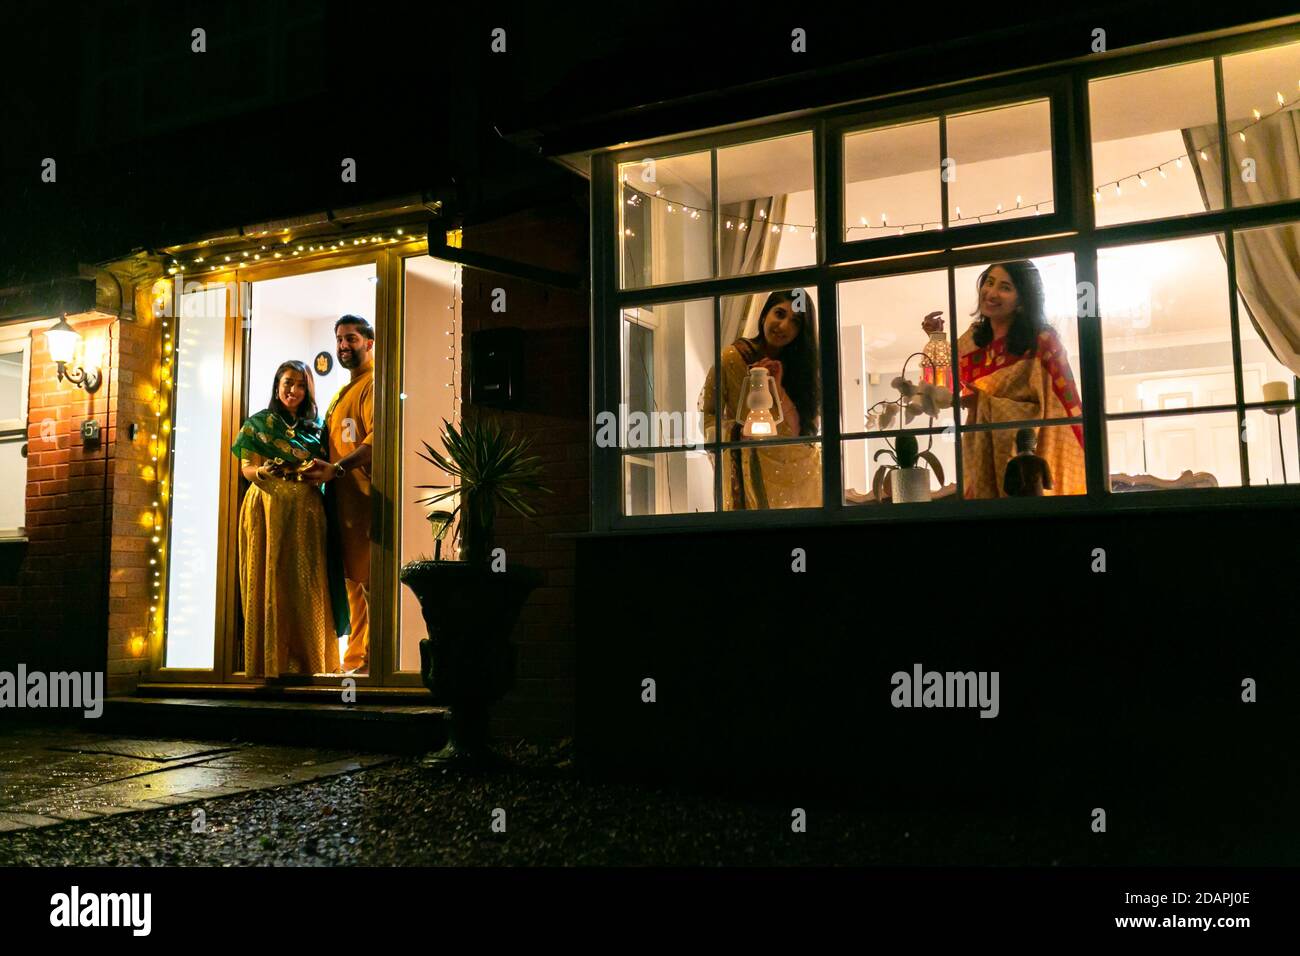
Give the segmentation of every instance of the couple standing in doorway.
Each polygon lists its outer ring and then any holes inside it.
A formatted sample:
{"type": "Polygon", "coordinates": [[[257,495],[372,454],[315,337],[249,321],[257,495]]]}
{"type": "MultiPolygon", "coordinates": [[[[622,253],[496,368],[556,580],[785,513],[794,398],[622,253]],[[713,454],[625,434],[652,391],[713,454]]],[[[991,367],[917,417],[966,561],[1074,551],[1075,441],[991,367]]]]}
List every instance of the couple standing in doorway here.
{"type": "Polygon", "coordinates": [[[371,462],[373,449],[374,331],[368,320],[345,314],[335,324],[337,358],[351,377],[319,418],[312,372],[304,362],[287,360],[276,369],[270,403],[244,422],[231,452],[240,457],[242,474],[250,483],[239,514],[239,572],[244,623],[245,674],[250,677],[276,677],[286,674],[349,674],[368,671],[368,626],[371,462]],[[347,633],[349,642],[340,662],[339,639],[347,633]]]}

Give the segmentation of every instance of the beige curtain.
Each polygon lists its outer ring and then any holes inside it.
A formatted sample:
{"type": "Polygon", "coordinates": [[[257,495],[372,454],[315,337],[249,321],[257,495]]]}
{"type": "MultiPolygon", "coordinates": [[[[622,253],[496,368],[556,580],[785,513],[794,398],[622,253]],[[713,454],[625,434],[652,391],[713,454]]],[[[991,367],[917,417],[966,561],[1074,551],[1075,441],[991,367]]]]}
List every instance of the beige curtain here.
{"type": "MultiPolygon", "coordinates": [[[[751,275],[773,269],[782,232],[772,232],[770,224],[784,222],[787,197],[782,195],[727,205],[722,215],[720,276],[751,275]],[[725,229],[725,223],[729,217],[736,224],[744,220],[749,224],[747,229],[725,229]]],[[[758,310],[766,296],[741,295],[722,298],[721,345],[724,349],[739,336],[757,334],[758,310]]]]}
{"type": "MultiPolygon", "coordinates": [[[[1278,361],[1300,376],[1300,226],[1290,225],[1238,232],[1235,243],[1238,287],[1250,322],[1278,361]]],[[[1233,133],[1228,137],[1234,202],[1240,204],[1300,198],[1300,111],[1290,110],[1251,128],[1245,141],[1233,133]],[[1242,181],[1243,159],[1255,160],[1255,182],[1242,181]]],[[[1222,173],[1219,160],[1217,124],[1184,129],[1183,136],[1207,210],[1224,208],[1222,173]],[[1197,151],[1205,147],[1207,160],[1198,160],[1197,151]]]]}

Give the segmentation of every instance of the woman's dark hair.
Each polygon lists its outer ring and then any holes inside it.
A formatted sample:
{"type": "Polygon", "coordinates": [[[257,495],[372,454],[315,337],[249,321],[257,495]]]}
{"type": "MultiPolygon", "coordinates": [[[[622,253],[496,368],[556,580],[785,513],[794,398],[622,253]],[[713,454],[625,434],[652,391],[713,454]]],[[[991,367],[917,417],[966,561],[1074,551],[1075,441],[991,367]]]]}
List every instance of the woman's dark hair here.
{"type": "Polygon", "coordinates": [[[315,398],[314,381],[311,371],[302,361],[288,360],[280,364],[274,375],[271,398],[268,407],[274,412],[285,417],[314,422],[319,416],[315,398]],[[282,374],[291,370],[300,373],[305,377],[305,395],[296,414],[289,411],[280,400],[278,395],[282,374]]]}
{"type": "Polygon", "coordinates": [[[972,315],[980,315],[973,327],[973,340],[976,347],[983,348],[993,341],[993,332],[990,322],[980,313],[979,300],[980,290],[990,271],[999,266],[1007,272],[1017,292],[1018,306],[1016,314],[1006,336],[1008,354],[1023,355],[1036,349],[1039,335],[1047,326],[1045,314],[1045,297],[1041,275],[1033,263],[1025,259],[991,264],[980,275],[976,285],[977,303],[972,315]]]}
{"type": "Polygon", "coordinates": [[[819,367],[819,352],[816,331],[816,309],[811,297],[805,289],[777,290],[769,294],[760,313],[757,335],[753,341],[765,343],[764,318],[773,307],[783,302],[791,303],[793,313],[800,318],[800,330],[797,336],[781,350],[779,358],[783,368],[783,387],[794,403],[800,419],[800,434],[816,434],[821,397],[819,367]]]}

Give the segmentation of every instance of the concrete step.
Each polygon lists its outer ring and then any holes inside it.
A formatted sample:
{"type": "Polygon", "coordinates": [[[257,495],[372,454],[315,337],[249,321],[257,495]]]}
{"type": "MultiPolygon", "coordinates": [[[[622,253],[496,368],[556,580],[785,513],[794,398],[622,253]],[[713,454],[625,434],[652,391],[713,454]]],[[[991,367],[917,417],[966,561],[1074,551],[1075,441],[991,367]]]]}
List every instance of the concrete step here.
{"type": "Polygon", "coordinates": [[[151,694],[107,698],[96,731],[147,736],[190,737],[207,740],[237,740],[392,753],[417,753],[442,747],[446,741],[446,708],[404,700],[400,702],[341,704],[332,696],[331,702],[307,699],[259,699],[255,697],[197,697],[155,696],[151,694]]]}

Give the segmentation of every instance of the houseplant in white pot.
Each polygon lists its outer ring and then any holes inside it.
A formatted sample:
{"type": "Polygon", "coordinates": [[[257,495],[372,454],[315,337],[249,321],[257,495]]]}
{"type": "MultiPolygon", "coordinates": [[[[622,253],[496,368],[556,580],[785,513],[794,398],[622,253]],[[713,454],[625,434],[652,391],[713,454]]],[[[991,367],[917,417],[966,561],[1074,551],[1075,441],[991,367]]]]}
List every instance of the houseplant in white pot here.
{"type": "Polygon", "coordinates": [[[885,478],[888,474],[891,490],[891,501],[898,503],[930,501],[930,476],[932,468],[942,487],[944,480],[942,465],[930,450],[919,451],[916,437],[907,433],[897,436],[890,448],[880,449],[873,458],[877,461],[883,456],[889,456],[895,463],[881,465],[876,472],[873,482],[873,492],[877,500],[881,500],[885,478]],[[922,467],[917,463],[923,459],[931,468],[922,467]]]}
{"type": "MultiPolygon", "coordinates": [[[[933,434],[929,434],[926,449],[921,451],[915,435],[904,432],[895,436],[892,442],[886,437],[887,448],[877,451],[873,460],[879,461],[882,456],[888,456],[894,463],[880,466],[873,479],[873,494],[877,501],[882,500],[885,480],[888,475],[892,501],[897,503],[930,501],[930,475],[932,469],[942,488],[944,481],[942,465],[932,451],[933,434]]],[[[923,353],[915,353],[906,360],[901,374],[892,380],[891,385],[898,393],[898,398],[879,401],[867,411],[866,422],[869,430],[888,431],[901,413],[905,426],[919,415],[928,415],[930,427],[941,410],[952,407],[953,397],[950,389],[924,380],[915,384],[906,377],[908,363],[915,357],[920,357],[923,365],[929,360],[923,353]]]]}

